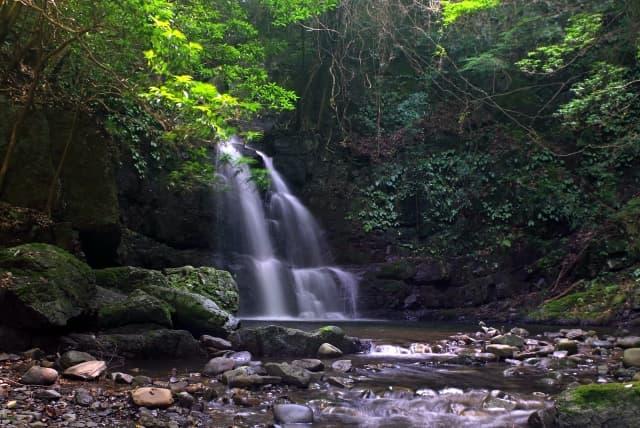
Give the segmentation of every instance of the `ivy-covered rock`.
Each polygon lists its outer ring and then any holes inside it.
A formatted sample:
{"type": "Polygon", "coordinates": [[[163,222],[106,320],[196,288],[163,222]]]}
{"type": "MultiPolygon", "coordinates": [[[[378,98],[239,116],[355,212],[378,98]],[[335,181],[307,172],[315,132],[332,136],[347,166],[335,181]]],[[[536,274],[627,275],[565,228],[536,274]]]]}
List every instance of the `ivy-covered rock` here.
{"type": "Polygon", "coordinates": [[[165,270],[167,280],[170,286],[174,288],[179,289],[204,296],[212,300],[222,309],[232,313],[237,312],[239,307],[239,297],[237,285],[229,272],[215,269],[211,267],[203,267],[195,268],[191,266],[183,267],[165,270]]]}
{"type": "Polygon", "coordinates": [[[640,414],[638,410],[640,406],[640,383],[630,383],[593,384],[580,386],[568,390],[560,396],[557,402],[558,415],[557,422],[559,427],[575,428],[608,426],[613,427],[635,427],[640,426],[640,414]]]}
{"type": "Polygon", "coordinates": [[[165,302],[148,294],[142,290],[137,290],[120,300],[103,305],[97,310],[97,318],[98,326],[105,328],[116,327],[131,324],[141,324],[150,323],[168,327],[172,327],[171,312],[171,307],[165,302]]]}
{"type": "Polygon", "coordinates": [[[86,264],[60,248],[46,244],[26,244],[19,246],[0,250],[0,312],[3,324],[19,328],[36,329],[53,329],[66,327],[70,320],[79,316],[89,307],[95,292],[95,280],[93,272],[86,264]]]}

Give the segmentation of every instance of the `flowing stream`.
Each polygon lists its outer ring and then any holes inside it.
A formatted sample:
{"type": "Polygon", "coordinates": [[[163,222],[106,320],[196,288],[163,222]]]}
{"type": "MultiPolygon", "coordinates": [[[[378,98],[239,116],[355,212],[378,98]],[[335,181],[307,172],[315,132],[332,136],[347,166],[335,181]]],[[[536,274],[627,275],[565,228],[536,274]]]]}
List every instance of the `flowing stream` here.
{"type": "Polygon", "coordinates": [[[331,255],[321,229],[311,213],[292,192],[281,175],[274,166],[273,160],[261,152],[243,147],[235,137],[220,146],[219,170],[227,188],[222,197],[224,228],[228,232],[223,250],[229,259],[228,266],[236,275],[241,288],[242,298],[241,316],[274,319],[298,318],[307,319],[342,319],[356,317],[357,275],[332,265],[331,255]],[[264,196],[255,184],[245,158],[246,151],[261,158],[269,174],[270,188],[264,196]]]}

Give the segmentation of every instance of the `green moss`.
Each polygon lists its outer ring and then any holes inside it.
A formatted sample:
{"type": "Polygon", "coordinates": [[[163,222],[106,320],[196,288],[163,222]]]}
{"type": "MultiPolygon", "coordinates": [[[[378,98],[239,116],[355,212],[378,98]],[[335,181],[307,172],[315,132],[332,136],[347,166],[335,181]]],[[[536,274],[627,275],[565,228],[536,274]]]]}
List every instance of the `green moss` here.
{"type": "Polygon", "coordinates": [[[622,383],[594,384],[584,385],[568,390],[560,401],[564,407],[576,406],[579,407],[588,407],[609,408],[620,404],[631,405],[640,405],[640,382],[633,382],[631,383],[622,383]]]}
{"type": "Polygon", "coordinates": [[[239,297],[237,285],[229,272],[208,267],[202,267],[196,268],[189,266],[179,268],[166,270],[166,276],[169,286],[176,289],[186,291],[204,296],[210,299],[214,302],[222,309],[232,313],[238,312],[239,306],[239,297]]]}
{"type": "Polygon", "coordinates": [[[124,299],[124,300],[107,304],[99,308],[98,313],[98,324],[102,327],[114,327],[132,324],[140,324],[151,323],[171,327],[171,308],[168,304],[157,298],[149,295],[141,290],[136,290],[124,299]]]}
{"type": "Polygon", "coordinates": [[[105,288],[127,292],[131,292],[137,289],[143,288],[151,285],[156,286],[167,287],[168,283],[162,273],[157,271],[127,266],[125,267],[119,267],[96,270],[95,273],[97,284],[105,288]]]}

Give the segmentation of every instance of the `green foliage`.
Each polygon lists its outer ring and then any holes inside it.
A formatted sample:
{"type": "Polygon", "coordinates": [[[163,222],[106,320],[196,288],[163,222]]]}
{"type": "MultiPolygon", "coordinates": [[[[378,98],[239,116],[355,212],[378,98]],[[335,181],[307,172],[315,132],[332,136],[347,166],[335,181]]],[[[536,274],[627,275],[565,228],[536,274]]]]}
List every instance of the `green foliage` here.
{"type": "Polygon", "coordinates": [[[190,188],[196,186],[204,186],[213,184],[215,176],[215,170],[210,156],[206,147],[191,147],[186,150],[185,155],[185,159],[181,160],[178,167],[169,173],[169,186],[173,187],[190,188]]]}
{"type": "Polygon", "coordinates": [[[463,16],[474,13],[478,11],[489,9],[500,5],[501,1],[499,0],[441,0],[443,18],[445,25],[451,25],[463,16]]]}
{"type": "Polygon", "coordinates": [[[527,58],[521,60],[516,63],[521,70],[528,73],[553,73],[566,66],[569,56],[581,54],[580,52],[594,43],[602,27],[602,15],[598,13],[592,14],[586,14],[582,13],[570,18],[565,33],[563,41],[557,44],[553,44],[539,47],[527,54],[527,58]]]}
{"type": "Polygon", "coordinates": [[[306,20],[314,16],[319,15],[337,7],[339,0],[259,0],[266,5],[273,15],[273,25],[278,26],[285,26],[297,22],[306,20]]]}

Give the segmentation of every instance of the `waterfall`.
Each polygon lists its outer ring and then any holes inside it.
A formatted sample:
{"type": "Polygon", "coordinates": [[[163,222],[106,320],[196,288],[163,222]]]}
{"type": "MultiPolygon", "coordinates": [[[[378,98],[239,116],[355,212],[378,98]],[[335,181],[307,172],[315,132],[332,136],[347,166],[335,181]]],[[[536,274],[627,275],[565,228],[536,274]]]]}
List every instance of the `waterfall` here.
{"type": "Polygon", "coordinates": [[[225,230],[232,230],[231,236],[225,237],[224,250],[230,257],[229,269],[237,275],[242,294],[241,315],[249,317],[279,318],[330,319],[352,318],[356,316],[356,303],[358,279],[356,275],[332,265],[332,259],[321,229],[313,216],[300,200],[292,193],[280,173],[275,169],[272,159],[257,150],[252,151],[262,159],[270,177],[270,187],[265,201],[252,178],[249,166],[243,162],[237,162],[243,157],[237,138],[221,144],[220,151],[223,159],[218,168],[226,188],[222,200],[225,230]]]}

